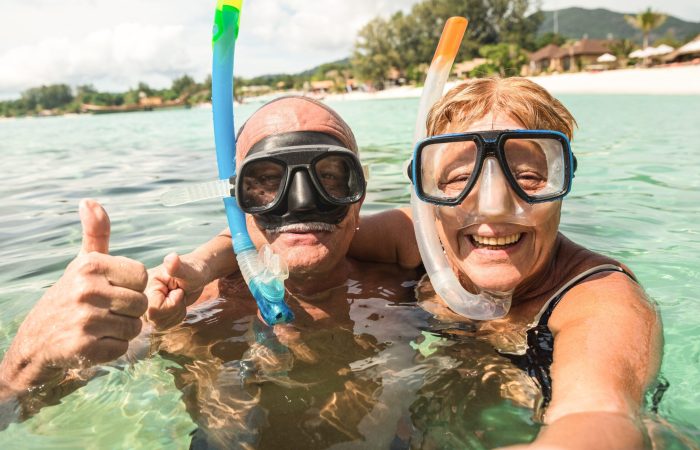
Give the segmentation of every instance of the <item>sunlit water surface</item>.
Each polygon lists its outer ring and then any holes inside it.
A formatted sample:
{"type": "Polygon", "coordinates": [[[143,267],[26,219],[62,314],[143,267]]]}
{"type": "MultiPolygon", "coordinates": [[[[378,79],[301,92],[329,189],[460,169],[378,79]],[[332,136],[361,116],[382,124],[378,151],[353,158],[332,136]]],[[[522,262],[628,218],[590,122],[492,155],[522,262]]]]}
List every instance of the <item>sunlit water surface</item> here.
{"type": "MultiPolygon", "coordinates": [[[[225,227],[221,204],[216,200],[167,209],[160,205],[159,196],[169,188],[216,178],[210,109],[194,109],[131,114],[0,121],[0,311],[0,351],[5,352],[25,315],[78,251],[81,236],[77,210],[78,199],[91,196],[103,202],[112,219],[111,251],[156,266],[169,251],[187,252],[225,227]]],[[[566,96],[561,97],[580,123],[573,147],[579,162],[573,190],[565,202],[561,230],[574,241],[628,263],[659,307],[664,321],[665,346],[662,372],[670,384],[654,421],[667,422],[692,442],[700,442],[700,338],[700,317],[697,300],[700,260],[700,97],[648,96],[566,96]]],[[[475,397],[489,381],[485,374],[501,369],[473,352],[484,343],[437,342],[429,348],[451,347],[449,355],[437,353],[429,370],[417,344],[427,339],[420,331],[435,325],[388,282],[369,285],[366,293],[351,282],[346,286],[350,302],[350,335],[370,335],[370,341],[380,343],[370,355],[382,363],[384,348],[412,348],[414,367],[425,368],[421,397],[413,399],[412,420],[436,446],[479,448],[530,440],[539,428],[530,409],[511,401],[475,397]],[[385,332],[399,322],[406,334],[385,332]],[[442,397],[454,400],[441,403],[429,400],[442,397]],[[360,307],[370,308],[367,314],[357,315],[360,307]],[[443,404],[445,411],[435,410],[435,404],[443,404]],[[367,325],[378,320],[385,325],[367,325]]],[[[197,426],[187,411],[177,380],[185,363],[162,353],[127,367],[106,368],[106,373],[29,420],[0,431],[0,447],[107,448],[187,448],[197,426]]],[[[354,129],[371,176],[363,212],[375,212],[407,203],[410,196],[403,163],[408,158],[417,99],[332,103],[354,129]]],[[[354,372],[372,374],[372,382],[382,381],[358,353],[356,362],[345,361],[354,372]]],[[[405,376],[408,390],[417,372],[407,363],[405,372],[393,371],[393,383],[405,376]]],[[[236,110],[239,125],[258,105],[245,105],[236,110]]],[[[366,447],[373,447],[372,435],[358,431],[366,447]]],[[[295,448],[295,433],[287,431],[284,442],[295,448]]],[[[267,430],[269,443],[275,430],[267,430]]],[[[319,367],[319,376],[329,376],[319,367]]],[[[330,347],[329,352],[346,350],[330,347]]]]}

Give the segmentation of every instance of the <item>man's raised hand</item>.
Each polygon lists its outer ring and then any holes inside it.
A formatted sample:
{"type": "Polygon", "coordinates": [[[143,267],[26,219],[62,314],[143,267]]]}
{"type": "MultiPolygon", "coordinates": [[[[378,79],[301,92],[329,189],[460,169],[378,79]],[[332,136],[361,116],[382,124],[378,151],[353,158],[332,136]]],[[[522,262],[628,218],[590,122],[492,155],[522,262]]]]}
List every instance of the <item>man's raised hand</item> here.
{"type": "Polygon", "coordinates": [[[197,300],[210,278],[205,265],[199,264],[175,253],[170,253],[163,259],[163,264],[149,271],[148,285],[146,292],[148,299],[148,306],[147,317],[157,330],[163,330],[178,325],[185,318],[186,308],[197,300]]]}
{"type": "Polygon", "coordinates": [[[62,379],[67,369],[87,367],[114,360],[126,352],[130,341],[140,334],[142,323],[140,318],[146,311],[148,302],[144,292],[148,278],[144,265],[128,258],[108,255],[110,230],[109,217],[100,204],[93,200],[82,200],[80,204],[80,215],[83,232],[82,246],[78,255],[67,267],[63,275],[44,295],[31,311],[20,327],[0,366],[0,381],[17,391],[62,379]]]}

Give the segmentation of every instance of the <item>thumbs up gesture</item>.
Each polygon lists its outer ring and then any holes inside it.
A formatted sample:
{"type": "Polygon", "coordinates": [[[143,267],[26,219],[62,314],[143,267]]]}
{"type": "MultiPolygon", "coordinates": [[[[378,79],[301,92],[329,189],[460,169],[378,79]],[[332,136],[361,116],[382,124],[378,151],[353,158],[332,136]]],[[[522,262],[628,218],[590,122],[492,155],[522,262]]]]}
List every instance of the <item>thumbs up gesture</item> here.
{"type": "Polygon", "coordinates": [[[170,253],[163,259],[163,264],[150,270],[146,294],[148,298],[148,310],[146,315],[149,321],[158,330],[163,330],[178,325],[186,317],[186,308],[197,300],[206,285],[211,279],[208,266],[191,255],[180,256],[176,253],[170,253]]]}
{"type": "Polygon", "coordinates": [[[114,360],[126,352],[130,341],[140,333],[142,325],[141,317],[147,310],[147,299],[143,292],[146,286],[148,276],[143,264],[127,258],[108,255],[110,224],[108,215],[98,202],[91,200],[82,200],[80,204],[80,216],[83,232],[82,246],[78,256],[69,264],[61,278],[48,290],[27,316],[0,365],[0,382],[17,391],[62,379],[67,369],[86,367],[114,360]]]}

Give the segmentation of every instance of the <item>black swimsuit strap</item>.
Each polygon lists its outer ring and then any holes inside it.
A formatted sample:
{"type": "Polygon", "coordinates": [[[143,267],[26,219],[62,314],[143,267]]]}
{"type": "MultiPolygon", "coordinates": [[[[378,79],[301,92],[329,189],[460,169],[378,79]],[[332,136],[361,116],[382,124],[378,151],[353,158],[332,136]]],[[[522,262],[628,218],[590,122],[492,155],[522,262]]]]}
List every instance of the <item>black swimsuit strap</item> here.
{"type": "Polygon", "coordinates": [[[527,348],[524,355],[501,354],[509,359],[520,368],[524,370],[537,381],[542,391],[542,400],[536,409],[536,415],[543,413],[550,401],[552,389],[550,373],[550,367],[553,361],[554,337],[548,326],[548,321],[555,308],[569,290],[583,281],[597,274],[607,272],[615,272],[624,273],[636,282],[635,277],[621,267],[609,264],[594,267],[579,274],[564,284],[543,306],[527,332],[527,348]]]}
{"type": "Polygon", "coordinates": [[[626,275],[636,282],[636,278],[630,273],[618,266],[610,264],[606,264],[594,267],[579,274],[570,280],[561,287],[545,304],[538,315],[535,319],[535,323],[540,326],[547,326],[550,317],[556,307],[568,291],[583,281],[597,274],[607,272],[618,272],[626,275]]]}

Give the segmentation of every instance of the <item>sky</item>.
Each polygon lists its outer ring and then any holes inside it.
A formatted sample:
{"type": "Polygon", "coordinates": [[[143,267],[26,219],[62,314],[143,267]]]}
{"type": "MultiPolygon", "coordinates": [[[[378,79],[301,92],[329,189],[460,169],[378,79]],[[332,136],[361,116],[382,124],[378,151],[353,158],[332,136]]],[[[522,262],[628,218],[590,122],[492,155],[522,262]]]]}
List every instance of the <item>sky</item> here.
{"type": "MultiPolygon", "coordinates": [[[[122,91],[143,81],[157,88],[169,87],[173,79],[185,73],[200,81],[210,72],[211,45],[210,38],[215,0],[1,0],[0,5],[0,99],[16,98],[25,89],[43,84],[66,83],[72,86],[91,84],[101,90],[122,91]]],[[[236,50],[236,74],[247,77],[273,73],[294,73],[346,57],[351,53],[357,31],[376,15],[386,17],[399,10],[408,11],[416,0],[244,0],[241,30],[236,50]]],[[[617,0],[613,9],[622,12],[636,12],[648,6],[686,20],[700,22],[700,3],[696,0],[649,0],[640,5],[640,0],[617,0]]],[[[541,0],[545,10],[576,6],[588,8],[605,7],[610,9],[609,1],[589,0],[541,0]]]]}

